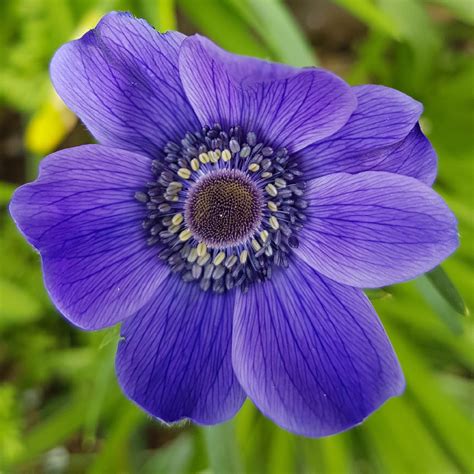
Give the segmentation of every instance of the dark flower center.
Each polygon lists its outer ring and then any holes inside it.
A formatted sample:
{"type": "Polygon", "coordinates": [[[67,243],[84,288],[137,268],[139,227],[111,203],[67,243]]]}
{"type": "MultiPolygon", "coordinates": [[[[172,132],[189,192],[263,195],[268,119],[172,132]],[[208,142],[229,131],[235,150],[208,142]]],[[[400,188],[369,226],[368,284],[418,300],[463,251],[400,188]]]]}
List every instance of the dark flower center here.
{"type": "Polygon", "coordinates": [[[249,177],[240,170],[233,169],[215,171],[203,176],[190,190],[186,204],[185,219],[187,225],[195,237],[206,244],[210,248],[218,248],[231,247],[245,242],[257,229],[260,224],[262,216],[262,194],[249,177]]]}
{"type": "Polygon", "coordinates": [[[276,149],[258,140],[254,131],[244,133],[239,125],[225,131],[218,124],[188,133],[178,142],[169,142],[164,149],[164,157],[152,162],[153,179],[143,190],[136,193],[134,197],[146,205],[147,213],[143,226],[148,235],[148,245],[156,245],[158,256],[169,264],[171,271],[180,274],[184,281],[197,283],[203,291],[226,292],[237,286],[245,292],[252,283],[271,278],[274,267],[288,267],[293,248],[299,245],[297,235],[305,219],[304,210],[308,206],[304,198],[305,183],[296,162],[291,160],[285,147],[276,149]]]}

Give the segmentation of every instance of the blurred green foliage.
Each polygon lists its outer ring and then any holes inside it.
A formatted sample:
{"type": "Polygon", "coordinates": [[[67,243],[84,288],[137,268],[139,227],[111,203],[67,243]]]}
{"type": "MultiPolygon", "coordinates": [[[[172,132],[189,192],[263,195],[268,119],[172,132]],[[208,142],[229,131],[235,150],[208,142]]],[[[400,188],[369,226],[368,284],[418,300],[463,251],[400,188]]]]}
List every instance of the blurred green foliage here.
{"type": "MultiPolygon", "coordinates": [[[[114,376],[113,361],[118,329],[86,334],[71,327],[57,315],[43,288],[39,259],[18,234],[6,211],[14,185],[0,182],[0,256],[0,472],[176,473],[199,472],[226,473],[465,473],[474,471],[473,395],[474,339],[472,319],[458,314],[474,307],[474,236],[473,187],[474,78],[473,47],[474,3],[470,0],[334,0],[336,4],[364,24],[365,32],[350,43],[350,64],[343,70],[349,83],[379,83],[401,89],[426,104],[422,126],[438,150],[440,171],[436,186],[458,217],[462,246],[441,269],[409,283],[369,293],[397,350],[408,381],[405,395],[390,401],[363,424],[347,433],[316,441],[288,434],[261,416],[248,401],[234,421],[208,429],[187,425],[169,428],[149,419],[120,394],[114,376]]],[[[113,9],[129,10],[163,30],[187,25],[188,30],[201,32],[231,51],[272,59],[300,66],[317,64],[318,48],[314,49],[290,12],[289,4],[279,0],[59,0],[4,0],[0,2],[0,110],[20,114],[24,128],[24,180],[34,177],[40,153],[52,151],[70,132],[76,122],[52,93],[47,66],[55,49],[93,25],[102,14],[113,9]]]]}

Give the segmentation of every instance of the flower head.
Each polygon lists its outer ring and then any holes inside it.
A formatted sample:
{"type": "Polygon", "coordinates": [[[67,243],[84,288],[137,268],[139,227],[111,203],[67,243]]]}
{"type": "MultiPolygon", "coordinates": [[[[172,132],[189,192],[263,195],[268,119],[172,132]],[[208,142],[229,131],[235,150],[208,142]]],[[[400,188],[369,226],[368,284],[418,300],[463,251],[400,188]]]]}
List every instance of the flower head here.
{"type": "Polygon", "coordinates": [[[262,412],[287,430],[313,437],[332,434],[357,424],[390,397],[402,393],[404,378],[388,338],[362,288],[378,287],[409,279],[433,268],[457,248],[456,218],[431,187],[436,173],[436,154],[417,124],[423,107],[415,100],[393,89],[371,85],[352,87],[323,69],[299,69],[227,53],[199,35],[188,37],[176,32],[160,34],[143,21],[121,13],[111,13],[82,38],[62,46],[51,63],[51,76],[57,92],[101,143],[59,151],[43,159],[38,180],[16,190],[10,212],[27,239],[41,253],[46,287],[56,307],[72,323],[90,331],[123,322],[116,364],[118,378],[125,393],[150,414],[170,423],[186,417],[206,425],[232,418],[248,395],[262,412]]]}

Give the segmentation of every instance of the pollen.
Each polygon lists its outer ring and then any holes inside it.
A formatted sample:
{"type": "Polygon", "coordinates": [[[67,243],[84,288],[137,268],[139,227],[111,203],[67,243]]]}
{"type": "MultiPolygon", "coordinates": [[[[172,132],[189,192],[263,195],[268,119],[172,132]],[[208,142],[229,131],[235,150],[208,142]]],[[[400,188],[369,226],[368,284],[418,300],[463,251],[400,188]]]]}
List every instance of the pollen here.
{"type": "Polygon", "coordinates": [[[222,152],[221,156],[223,161],[226,162],[230,161],[232,157],[230,150],[226,149],[225,148],[222,152]]]}
{"type": "Polygon", "coordinates": [[[179,176],[184,179],[189,179],[191,175],[191,171],[189,169],[185,168],[180,168],[177,173],[178,175],[179,176]]]}
{"type": "Polygon", "coordinates": [[[206,254],[207,251],[207,247],[205,243],[204,242],[200,242],[197,247],[197,254],[200,258],[201,257],[206,254]]]}
{"type": "Polygon", "coordinates": [[[218,162],[220,157],[220,153],[217,152],[217,150],[215,151],[211,151],[208,153],[210,160],[210,162],[214,164],[218,162]]]}
{"type": "Polygon", "coordinates": [[[230,269],[234,266],[238,259],[236,255],[230,255],[226,260],[224,264],[226,268],[230,269]]]}
{"type": "Polygon", "coordinates": [[[197,250],[196,248],[192,248],[190,251],[189,256],[188,254],[187,260],[188,262],[193,263],[197,260],[198,256],[197,250]]]}
{"type": "Polygon", "coordinates": [[[243,250],[240,254],[240,258],[239,259],[241,264],[245,264],[247,262],[248,256],[248,252],[247,250],[243,250]]]}
{"type": "Polygon", "coordinates": [[[180,213],[176,214],[175,214],[172,219],[172,224],[175,225],[180,225],[183,221],[183,215],[180,213]]]}
{"type": "Polygon", "coordinates": [[[204,164],[208,163],[210,160],[209,155],[206,153],[201,153],[199,156],[199,161],[204,164]]]}
{"type": "Polygon", "coordinates": [[[272,201],[268,201],[267,204],[268,209],[273,212],[274,212],[278,211],[278,207],[276,203],[272,201]]]}
{"type": "Polygon", "coordinates": [[[193,171],[198,171],[200,166],[199,161],[199,160],[194,158],[194,159],[191,160],[191,167],[193,171]]]}
{"type": "Polygon", "coordinates": [[[271,197],[275,197],[278,195],[278,191],[276,187],[271,183],[270,183],[265,186],[265,190],[269,196],[270,195],[271,197]]]}
{"type": "Polygon", "coordinates": [[[256,239],[252,239],[251,244],[252,244],[252,248],[257,252],[261,249],[261,245],[259,243],[256,239]]]}
{"type": "Polygon", "coordinates": [[[213,264],[216,265],[216,266],[221,264],[224,260],[226,256],[225,252],[221,251],[214,257],[213,264]]]}
{"type": "Polygon", "coordinates": [[[280,178],[276,178],[275,181],[275,186],[278,188],[285,188],[287,183],[286,182],[284,179],[280,178]]]}
{"type": "Polygon", "coordinates": [[[188,229],[184,229],[179,235],[179,239],[184,242],[185,241],[189,240],[192,236],[192,232],[188,229]]]}
{"type": "Polygon", "coordinates": [[[271,216],[269,219],[269,223],[272,228],[276,230],[279,229],[280,225],[278,220],[275,216],[271,216]]]}
{"type": "Polygon", "coordinates": [[[206,264],[210,259],[211,256],[210,255],[207,251],[206,253],[198,258],[197,263],[198,265],[202,266],[206,264]]]}
{"type": "Polygon", "coordinates": [[[167,188],[167,192],[173,194],[180,191],[183,187],[183,184],[177,181],[173,181],[171,182],[170,182],[167,188]]]}

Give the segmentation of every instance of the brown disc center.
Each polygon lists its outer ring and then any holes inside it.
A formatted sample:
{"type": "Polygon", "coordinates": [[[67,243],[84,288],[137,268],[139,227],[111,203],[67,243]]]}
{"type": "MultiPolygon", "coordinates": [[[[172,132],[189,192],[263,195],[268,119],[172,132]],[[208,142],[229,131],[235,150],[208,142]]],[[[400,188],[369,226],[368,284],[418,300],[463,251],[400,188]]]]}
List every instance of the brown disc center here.
{"type": "Polygon", "coordinates": [[[252,180],[245,174],[238,170],[220,170],[209,174],[201,178],[190,191],[186,205],[185,215],[187,225],[196,239],[205,243],[208,247],[217,248],[237,245],[243,242],[257,230],[262,218],[262,197],[261,193],[252,180]]]}

